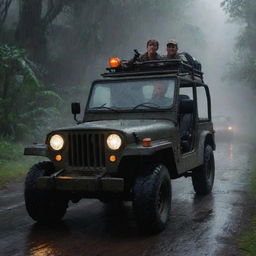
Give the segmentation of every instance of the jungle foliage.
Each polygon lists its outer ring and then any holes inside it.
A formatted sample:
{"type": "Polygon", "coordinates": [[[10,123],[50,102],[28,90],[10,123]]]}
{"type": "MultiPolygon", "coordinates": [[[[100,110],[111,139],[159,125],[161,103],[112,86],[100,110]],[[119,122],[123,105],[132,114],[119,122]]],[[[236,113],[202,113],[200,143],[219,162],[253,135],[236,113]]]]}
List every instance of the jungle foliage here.
{"type": "Polygon", "coordinates": [[[0,3],[0,26],[2,26],[6,19],[10,5],[12,1],[13,0],[1,0],[0,3]]]}
{"type": "Polygon", "coordinates": [[[256,7],[256,0],[224,0],[222,3],[222,7],[227,11],[230,16],[234,21],[238,21],[243,24],[243,28],[241,33],[237,41],[237,58],[235,62],[232,66],[232,70],[231,75],[236,79],[244,81],[248,84],[255,87],[256,81],[256,17],[255,13],[256,7]]]}
{"type": "MultiPolygon", "coordinates": [[[[184,11],[193,0],[178,1],[174,0],[161,0],[161,4],[156,0],[73,0],[0,0],[0,115],[1,121],[0,136],[6,136],[18,141],[39,136],[45,134],[50,126],[60,126],[58,118],[61,110],[62,116],[70,116],[68,121],[72,120],[69,108],[70,102],[76,100],[85,101],[89,82],[103,71],[108,57],[115,55],[124,58],[131,58],[133,54],[133,48],[139,48],[144,52],[146,40],[154,38],[165,41],[171,38],[184,41],[189,37],[197,40],[199,31],[185,21],[184,11]],[[167,35],[162,38],[158,38],[161,27],[161,35],[167,35]],[[168,23],[171,26],[163,26],[168,23]]],[[[199,44],[196,41],[190,44],[199,44]]]]}
{"type": "Polygon", "coordinates": [[[37,78],[32,68],[34,64],[26,58],[26,51],[22,49],[19,49],[5,45],[0,47],[0,115],[1,124],[0,129],[0,135],[18,140],[24,139],[28,136],[32,137],[35,136],[39,136],[47,124],[50,117],[58,115],[57,105],[56,102],[60,101],[60,97],[54,92],[49,90],[45,90],[41,82],[37,78]],[[50,97],[55,104],[49,102],[50,97]]]}

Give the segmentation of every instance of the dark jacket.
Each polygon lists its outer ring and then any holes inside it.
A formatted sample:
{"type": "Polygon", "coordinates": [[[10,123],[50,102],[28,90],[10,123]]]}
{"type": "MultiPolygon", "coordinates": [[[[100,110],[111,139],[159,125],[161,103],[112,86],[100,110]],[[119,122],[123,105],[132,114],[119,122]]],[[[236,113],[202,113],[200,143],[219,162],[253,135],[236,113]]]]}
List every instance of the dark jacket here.
{"type": "Polygon", "coordinates": [[[177,59],[187,62],[187,61],[186,57],[182,54],[181,53],[177,53],[176,55],[172,57],[167,55],[162,58],[169,60],[167,59],[177,59]]]}
{"type": "Polygon", "coordinates": [[[145,61],[156,60],[158,60],[162,59],[160,55],[156,53],[156,54],[153,58],[149,58],[148,54],[147,53],[147,52],[143,54],[139,56],[140,57],[136,60],[141,62],[145,61]]]}
{"type": "Polygon", "coordinates": [[[154,96],[153,96],[151,100],[150,101],[150,102],[159,106],[160,107],[169,107],[172,103],[173,101],[174,100],[165,96],[163,96],[159,98],[158,98],[154,96]]]}

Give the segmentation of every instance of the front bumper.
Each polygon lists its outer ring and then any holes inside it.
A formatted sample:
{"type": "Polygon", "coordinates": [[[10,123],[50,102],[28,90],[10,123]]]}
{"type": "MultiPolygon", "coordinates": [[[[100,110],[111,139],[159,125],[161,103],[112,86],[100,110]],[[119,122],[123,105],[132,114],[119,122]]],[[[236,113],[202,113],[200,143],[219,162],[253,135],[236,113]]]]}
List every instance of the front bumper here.
{"type": "Polygon", "coordinates": [[[57,177],[41,177],[37,179],[36,185],[37,189],[42,190],[50,190],[68,192],[73,192],[94,193],[98,194],[101,193],[120,193],[124,192],[124,178],[100,177],[83,176],[79,177],[59,176],[57,177]]]}

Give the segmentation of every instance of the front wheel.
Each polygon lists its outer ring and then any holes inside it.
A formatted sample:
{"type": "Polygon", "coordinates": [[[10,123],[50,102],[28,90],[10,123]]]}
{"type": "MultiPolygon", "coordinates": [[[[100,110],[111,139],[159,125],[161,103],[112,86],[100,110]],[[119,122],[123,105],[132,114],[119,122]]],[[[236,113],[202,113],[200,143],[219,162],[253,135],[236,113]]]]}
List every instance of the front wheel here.
{"type": "Polygon", "coordinates": [[[192,174],[192,179],[193,185],[195,192],[199,195],[204,195],[209,194],[212,190],[215,174],[215,167],[214,156],[212,148],[210,145],[206,145],[204,151],[204,160],[203,164],[195,169],[192,174]]]}
{"type": "Polygon", "coordinates": [[[163,230],[167,224],[170,210],[171,206],[171,185],[169,173],[167,168],[163,165],[159,164],[154,166],[150,168],[151,170],[148,174],[144,176],[140,176],[136,179],[133,191],[134,192],[133,205],[134,210],[137,223],[140,228],[151,233],[157,233],[163,230]]]}
{"type": "Polygon", "coordinates": [[[24,193],[26,209],[31,218],[38,222],[50,223],[55,222],[61,220],[65,213],[68,206],[68,201],[66,198],[55,192],[38,190],[36,187],[36,183],[37,179],[44,176],[48,176],[55,171],[54,166],[51,162],[41,162],[31,167],[26,177],[25,184],[25,193],[24,193]]]}

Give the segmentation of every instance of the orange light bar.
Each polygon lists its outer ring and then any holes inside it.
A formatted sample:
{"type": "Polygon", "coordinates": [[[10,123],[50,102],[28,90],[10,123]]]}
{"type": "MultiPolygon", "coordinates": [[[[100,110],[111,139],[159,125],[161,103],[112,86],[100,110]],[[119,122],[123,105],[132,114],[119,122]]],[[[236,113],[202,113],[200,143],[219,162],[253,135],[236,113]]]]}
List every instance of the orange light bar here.
{"type": "Polygon", "coordinates": [[[116,68],[121,66],[121,62],[119,58],[115,57],[111,57],[113,58],[109,58],[109,66],[112,68],[116,68]]]}
{"type": "Polygon", "coordinates": [[[115,162],[116,160],[116,156],[115,155],[111,155],[109,158],[109,159],[111,162],[115,162]]]}
{"type": "Polygon", "coordinates": [[[56,155],[55,159],[57,160],[55,161],[61,161],[62,160],[62,156],[60,155],[56,155]]]}
{"type": "Polygon", "coordinates": [[[151,138],[144,138],[142,142],[142,145],[145,147],[150,147],[151,145],[151,138]]]}

